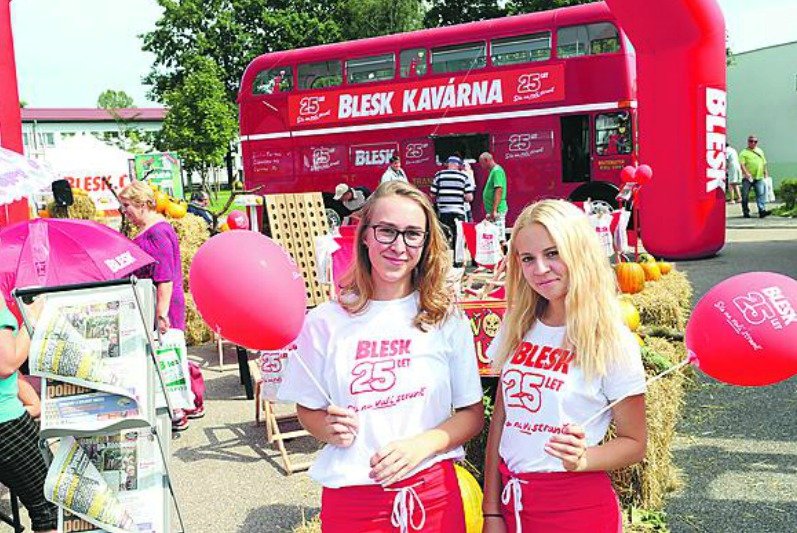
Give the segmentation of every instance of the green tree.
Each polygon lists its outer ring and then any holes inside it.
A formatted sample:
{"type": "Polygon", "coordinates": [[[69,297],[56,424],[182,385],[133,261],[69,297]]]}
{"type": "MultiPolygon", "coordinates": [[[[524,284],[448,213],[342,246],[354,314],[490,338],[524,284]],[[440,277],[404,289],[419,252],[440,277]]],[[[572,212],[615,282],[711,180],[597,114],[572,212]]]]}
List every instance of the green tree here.
{"type": "Polygon", "coordinates": [[[99,96],[97,102],[97,107],[106,110],[113,118],[117,127],[118,132],[104,132],[102,138],[107,142],[118,146],[123,149],[128,150],[134,145],[137,144],[131,137],[132,132],[136,130],[132,125],[131,117],[122,116],[119,110],[131,108],[135,107],[133,98],[122,90],[117,90],[109,89],[102,92],[99,96]]]}
{"type": "Polygon", "coordinates": [[[349,40],[386,35],[421,29],[424,13],[424,8],[422,0],[340,0],[338,6],[339,14],[337,18],[340,22],[341,30],[343,40],[349,40]]]}
{"type": "Polygon", "coordinates": [[[99,96],[97,102],[97,107],[111,111],[126,108],[131,108],[135,107],[133,98],[124,91],[122,90],[117,91],[112,89],[109,89],[102,92],[99,96]]]}
{"type": "Polygon", "coordinates": [[[157,0],[164,11],[154,30],[143,35],[143,50],[155,54],[155,62],[145,82],[152,86],[150,97],[157,101],[163,101],[166,93],[184,85],[184,78],[190,73],[195,57],[206,57],[217,65],[228,103],[234,103],[244,70],[254,57],[263,53],[337,41],[341,38],[340,28],[335,18],[337,11],[337,0],[157,0]]]}
{"type": "Polygon", "coordinates": [[[22,98],[19,102],[19,105],[20,109],[26,108],[29,105],[27,101],[23,99],[22,98]]]}
{"type": "Polygon", "coordinates": [[[186,73],[179,85],[165,92],[164,101],[169,108],[157,143],[158,148],[162,150],[178,150],[185,168],[190,173],[196,171],[200,173],[204,185],[207,178],[207,172],[211,167],[221,167],[230,141],[236,136],[237,124],[234,106],[229,102],[219,67],[208,57],[195,57],[186,63],[186,73]]]}
{"type": "Polygon", "coordinates": [[[507,3],[507,10],[509,14],[514,14],[527,13],[551,10],[558,8],[581,4],[591,3],[597,0],[509,0],[507,3]]]}
{"type": "Polygon", "coordinates": [[[506,8],[499,6],[498,0],[432,0],[430,9],[426,13],[424,17],[424,27],[432,28],[501,17],[507,15],[506,8]]]}

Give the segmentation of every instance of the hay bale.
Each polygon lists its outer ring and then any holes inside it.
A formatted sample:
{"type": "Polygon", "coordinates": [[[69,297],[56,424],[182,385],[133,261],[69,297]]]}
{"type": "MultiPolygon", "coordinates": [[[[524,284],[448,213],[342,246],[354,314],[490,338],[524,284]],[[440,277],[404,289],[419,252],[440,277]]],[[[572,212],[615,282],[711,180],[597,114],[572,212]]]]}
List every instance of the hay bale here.
{"type": "Polygon", "coordinates": [[[675,269],[658,281],[646,283],[645,288],[642,292],[628,296],[638,310],[643,324],[653,324],[683,331],[690,312],[692,288],[685,274],[675,269]]]}
{"type": "Polygon", "coordinates": [[[188,213],[184,217],[177,219],[166,218],[173,227],[178,237],[180,248],[182,264],[184,290],[189,291],[189,272],[191,263],[199,247],[210,238],[209,228],[206,222],[201,217],[188,213]]]}
{"type": "Polygon", "coordinates": [[[95,220],[97,215],[97,211],[93,202],[88,196],[82,195],[73,195],[74,203],[67,207],[61,206],[57,206],[54,201],[47,204],[46,210],[51,218],[55,218],[66,219],[64,218],[87,220],[95,220]]]}
{"type": "MultiPolygon", "coordinates": [[[[676,433],[675,429],[684,405],[684,385],[686,378],[682,372],[675,372],[649,386],[646,396],[647,411],[648,443],[646,456],[643,462],[611,473],[615,488],[623,506],[659,510],[663,508],[667,494],[681,486],[682,480],[680,472],[674,465],[671,450],[676,433]]],[[[649,347],[675,364],[686,358],[686,351],[682,343],[671,342],[662,338],[650,338],[648,343],[649,347]]],[[[645,368],[649,379],[656,372],[651,368],[645,368]]]]}
{"type": "Polygon", "coordinates": [[[186,316],[185,337],[187,346],[195,346],[212,340],[213,335],[210,329],[198,313],[196,306],[190,293],[185,291],[186,316]]]}

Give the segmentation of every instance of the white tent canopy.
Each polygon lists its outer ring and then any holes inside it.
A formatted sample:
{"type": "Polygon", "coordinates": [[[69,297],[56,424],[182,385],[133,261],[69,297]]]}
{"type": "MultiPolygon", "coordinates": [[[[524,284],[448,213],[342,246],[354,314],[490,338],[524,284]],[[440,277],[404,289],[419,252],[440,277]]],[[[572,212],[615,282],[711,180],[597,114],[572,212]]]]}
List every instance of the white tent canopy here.
{"type": "Polygon", "coordinates": [[[45,160],[58,175],[69,180],[72,186],[89,191],[100,191],[103,187],[101,177],[107,177],[115,188],[121,188],[130,182],[128,160],[132,159],[133,155],[119,148],[110,145],[91,135],[83,135],[69,137],[45,152],[45,160]]]}

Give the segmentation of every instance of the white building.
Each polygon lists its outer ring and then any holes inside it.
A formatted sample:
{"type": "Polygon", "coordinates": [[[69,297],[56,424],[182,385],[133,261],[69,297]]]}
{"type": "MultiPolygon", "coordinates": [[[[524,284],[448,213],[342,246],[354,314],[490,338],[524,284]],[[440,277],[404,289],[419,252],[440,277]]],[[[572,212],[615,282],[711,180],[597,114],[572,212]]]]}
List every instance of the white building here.
{"type": "Polygon", "coordinates": [[[101,137],[118,137],[125,127],[147,132],[155,132],[161,130],[166,112],[165,108],[128,108],[115,110],[119,116],[115,117],[107,110],[98,108],[21,108],[23,142],[25,153],[31,157],[40,157],[46,153],[47,148],[56,146],[60,141],[73,135],[86,133],[101,137]]]}
{"type": "Polygon", "coordinates": [[[748,134],[756,134],[759,139],[759,145],[765,152],[770,173],[776,186],[783,178],[797,178],[797,143],[794,138],[797,133],[797,41],[736,54],[734,64],[728,67],[727,74],[728,102],[728,142],[739,150],[745,147],[748,134]]]}

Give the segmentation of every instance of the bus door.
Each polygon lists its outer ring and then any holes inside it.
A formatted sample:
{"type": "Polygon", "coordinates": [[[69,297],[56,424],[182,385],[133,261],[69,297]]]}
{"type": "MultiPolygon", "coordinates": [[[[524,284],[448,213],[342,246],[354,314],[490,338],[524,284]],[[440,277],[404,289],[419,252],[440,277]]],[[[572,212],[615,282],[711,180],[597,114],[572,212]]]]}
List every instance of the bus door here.
{"type": "Polygon", "coordinates": [[[490,138],[488,134],[462,134],[456,135],[437,136],[433,137],[435,153],[435,158],[438,168],[443,168],[448,157],[457,156],[465,160],[469,160],[473,171],[476,189],[474,193],[474,200],[471,204],[474,220],[481,220],[484,213],[481,194],[487,177],[478,164],[479,157],[482,153],[490,151],[490,138]]]}
{"type": "Polygon", "coordinates": [[[590,115],[571,115],[560,118],[561,128],[562,179],[564,183],[576,183],[589,182],[591,178],[590,143],[590,115]]]}

